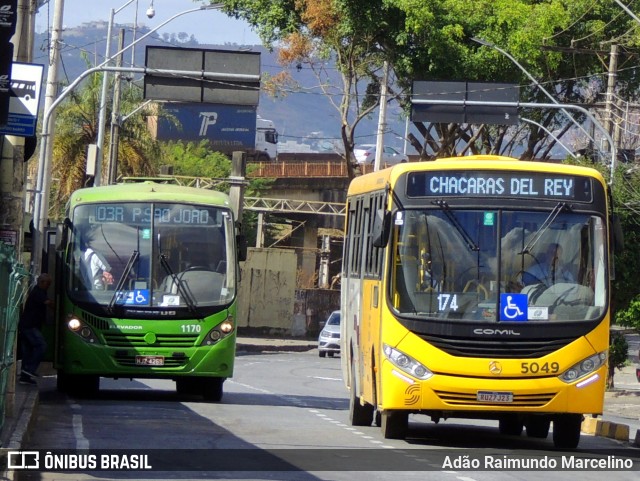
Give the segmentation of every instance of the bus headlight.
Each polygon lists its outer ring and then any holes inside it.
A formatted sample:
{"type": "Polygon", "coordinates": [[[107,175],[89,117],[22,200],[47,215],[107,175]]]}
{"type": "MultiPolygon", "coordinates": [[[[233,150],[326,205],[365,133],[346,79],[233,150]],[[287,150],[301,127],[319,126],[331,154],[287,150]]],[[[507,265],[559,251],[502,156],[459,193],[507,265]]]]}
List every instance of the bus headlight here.
{"type": "Polygon", "coordinates": [[[577,363],[562,373],[559,377],[563,382],[570,383],[575,381],[595,371],[605,364],[607,359],[607,355],[606,352],[601,352],[591,356],[577,363]]]}
{"type": "Polygon", "coordinates": [[[97,339],[93,331],[90,327],[77,317],[73,315],[69,315],[67,318],[67,326],[69,330],[80,337],[84,340],[90,343],[96,343],[97,339]]]}
{"type": "Polygon", "coordinates": [[[205,337],[201,345],[210,345],[214,344],[234,331],[233,317],[230,316],[220,324],[211,330],[205,337]]]}
{"type": "Polygon", "coordinates": [[[80,320],[74,317],[71,317],[68,321],[68,327],[71,331],[76,332],[80,330],[82,326],[82,324],[80,320]]]}
{"type": "Polygon", "coordinates": [[[391,363],[405,373],[421,380],[426,380],[433,376],[433,373],[423,365],[414,359],[402,352],[386,344],[383,345],[384,354],[391,363]]]}

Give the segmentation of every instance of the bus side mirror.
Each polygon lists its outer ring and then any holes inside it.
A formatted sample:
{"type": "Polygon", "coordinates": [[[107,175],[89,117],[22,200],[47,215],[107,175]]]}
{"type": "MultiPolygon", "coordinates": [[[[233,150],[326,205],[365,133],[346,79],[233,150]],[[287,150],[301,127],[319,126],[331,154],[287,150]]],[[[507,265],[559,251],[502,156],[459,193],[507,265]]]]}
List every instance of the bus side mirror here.
{"type": "Polygon", "coordinates": [[[237,253],[238,261],[245,261],[247,257],[247,242],[246,237],[242,234],[237,234],[236,237],[237,249],[237,253]]]}
{"type": "Polygon", "coordinates": [[[65,218],[62,224],[57,224],[56,233],[56,242],[55,247],[56,251],[63,251],[68,242],[69,230],[72,229],[72,223],[69,218],[65,218]]]}
{"type": "Polygon", "coordinates": [[[387,245],[390,231],[391,221],[391,213],[387,211],[376,210],[372,233],[373,239],[373,246],[377,248],[383,248],[387,245]]]}
{"type": "Polygon", "coordinates": [[[613,234],[613,243],[614,249],[616,253],[620,253],[624,248],[624,236],[622,227],[620,219],[617,215],[614,215],[612,220],[613,234]]]}

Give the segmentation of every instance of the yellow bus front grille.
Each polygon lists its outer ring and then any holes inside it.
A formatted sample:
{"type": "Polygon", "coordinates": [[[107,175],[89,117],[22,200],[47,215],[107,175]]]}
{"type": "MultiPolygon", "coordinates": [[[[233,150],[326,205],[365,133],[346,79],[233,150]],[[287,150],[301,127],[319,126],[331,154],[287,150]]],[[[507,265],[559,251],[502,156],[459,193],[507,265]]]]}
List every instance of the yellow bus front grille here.
{"type": "Polygon", "coordinates": [[[513,396],[513,402],[509,403],[491,403],[478,401],[476,393],[469,393],[445,391],[435,391],[435,394],[439,397],[441,401],[449,405],[456,406],[481,406],[504,407],[542,407],[552,400],[556,393],[515,394],[513,396]]]}

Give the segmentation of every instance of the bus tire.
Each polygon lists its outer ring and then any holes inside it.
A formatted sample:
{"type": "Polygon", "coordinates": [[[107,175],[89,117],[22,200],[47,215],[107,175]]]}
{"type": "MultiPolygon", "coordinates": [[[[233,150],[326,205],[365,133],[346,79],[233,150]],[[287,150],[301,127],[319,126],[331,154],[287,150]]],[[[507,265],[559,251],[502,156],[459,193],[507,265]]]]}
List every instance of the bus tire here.
{"type": "Polygon", "coordinates": [[[324,358],[326,355],[326,351],[319,351],[319,357],[324,358]]]}
{"type": "Polygon", "coordinates": [[[408,412],[400,411],[383,411],[381,414],[381,426],[383,437],[386,439],[404,439],[406,436],[408,428],[408,412]]]}
{"type": "Polygon", "coordinates": [[[555,447],[561,449],[574,449],[578,446],[580,439],[582,416],[581,414],[564,414],[554,418],[553,425],[553,439],[555,447]]]}
{"type": "Polygon", "coordinates": [[[546,417],[536,416],[531,416],[525,423],[527,437],[546,439],[548,435],[550,427],[550,419],[546,417]]]}
{"type": "Polygon", "coordinates": [[[499,419],[499,431],[501,435],[521,436],[523,427],[523,422],[518,415],[514,414],[510,414],[504,416],[499,419]]]}
{"type": "Polygon", "coordinates": [[[197,378],[189,377],[182,377],[176,379],[176,393],[183,395],[187,395],[200,394],[200,386],[197,378]]]}
{"type": "Polygon", "coordinates": [[[352,365],[351,372],[350,405],[349,403],[349,417],[352,426],[372,426],[374,411],[373,406],[367,403],[363,405],[361,403],[355,387],[355,366],[352,365]]]}
{"type": "Polygon", "coordinates": [[[57,386],[59,391],[64,392],[74,397],[79,397],[81,398],[94,396],[98,393],[100,384],[100,377],[95,375],[72,375],[62,372],[58,372],[57,386]]]}
{"type": "Polygon", "coordinates": [[[202,378],[202,393],[203,397],[206,401],[215,402],[220,402],[223,396],[223,388],[224,378],[216,377],[209,378],[202,378]]]}

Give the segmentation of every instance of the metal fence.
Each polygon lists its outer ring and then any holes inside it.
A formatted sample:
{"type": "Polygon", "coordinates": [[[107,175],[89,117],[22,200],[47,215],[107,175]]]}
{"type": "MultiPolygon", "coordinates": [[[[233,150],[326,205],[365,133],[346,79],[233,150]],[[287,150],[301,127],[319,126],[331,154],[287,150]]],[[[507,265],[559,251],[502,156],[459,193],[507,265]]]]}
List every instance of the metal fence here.
{"type": "Polygon", "coordinates": [[[21,305],[28,287],[28,281],[29,273],[16,259],[14,247],[0,242],[0,429],[4,423],[6,406],[7,390],[11,368],[15,361],[15,351],[17,328],[21,305]]]}

